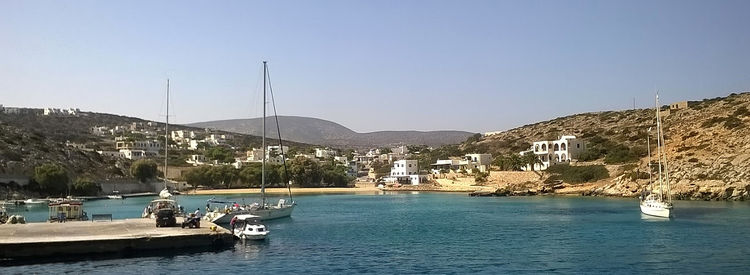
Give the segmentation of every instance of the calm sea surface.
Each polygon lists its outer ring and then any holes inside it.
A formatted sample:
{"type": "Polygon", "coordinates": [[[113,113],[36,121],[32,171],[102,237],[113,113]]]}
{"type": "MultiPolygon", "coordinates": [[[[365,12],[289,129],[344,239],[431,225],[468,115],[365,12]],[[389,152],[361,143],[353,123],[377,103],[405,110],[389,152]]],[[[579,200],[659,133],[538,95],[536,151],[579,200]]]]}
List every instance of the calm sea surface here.
{"type": "MultiPolygon", "coordinates": [[[[750,202],[676,202],[674,220],[647,218],[640,214],[637,200],[581,197],[525,197],[475,198],[460,194],[426,193],[383,193],[379,194],[349,194],[296,196],[298,204],[292,218],[266,222],[272,232],[268,241],[243,244],[238,243],[229,249],[209,252],[164,252],[128,258],[93,259],[0,267],[1,274],[30,273],[77,273],[84,272],[145,274],[188,273],[192,274],[239,273],[273,273],[277,274],[324,273],[616,273],[628,274],[637,273],[671,274],[688,273],[750,273],[750,202]]],[[[150,198],[131,198],[123,200],[105,200],[85,202],[87,213],[112,213],[115,218],[137,218],[150,198]]],[[[45,206],[14,209],[32,221],[46,220],[47,210],[45,206]]],[[[177,200],[189,210],[201,207],[201,212],[209,196],[180,196],[177,200]]],[[[220,196],[216,198],[242,200],[239,196],[232,197],[220,196]]]]}

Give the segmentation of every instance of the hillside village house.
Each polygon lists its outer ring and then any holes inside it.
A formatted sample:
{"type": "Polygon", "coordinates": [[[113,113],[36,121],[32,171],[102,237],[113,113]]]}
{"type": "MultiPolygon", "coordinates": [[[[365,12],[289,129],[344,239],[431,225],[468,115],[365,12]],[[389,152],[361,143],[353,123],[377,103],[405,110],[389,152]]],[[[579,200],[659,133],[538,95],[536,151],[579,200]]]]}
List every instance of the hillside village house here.
{"type": "Polygon", "coordinates": [[[681,101],[679,102],[678,102],[670,104],[670,108],[668,109],[675,110],[684,109],[688,107],[688,101],[681,101]]]}
{"type": "Polygon", "coordinates": [[[195,155],[190,155],[189,159],[186,162],[194,165],[195,166],[201,165],[206,163],[206,158],[204,155],[200,155],[194,154],[195,155]]]}
{"type": "Polygon", "coordinates": [[[385,178],[385,181],[389,183],[398,183],[405,184],[418,185],[426,180],[426,175],[419,175],[418,160],[398,160],[400,161],[395,161],[388,177],[385,178]]]}
{"type": "Polygon", "coordinates": [[[489,171],[492,160],[492,154],[466,154],[464,157],[460,158],[444,160],[437,160],[435,164],[431,164],[433,174],[439,174],[443,171],[457,171],[463,169],[472,174],[474,170],[481,172],[485,172],[489,171]]]}
{"type": "MultiPolygon", "coordinates": [[[[546,170],[549,166],[560,163],[568,163],[572,160],[577,159],[578,155],[586,149],[585,143],[574,136],[562,136],[559,140],[549,141],[540,141],[534,142],[531,148],[527,151],[519,152],[522,156],[526,154],[535,154],[541,162],[534,165],[534,170],[546,170]]],[[[521,169],[527,171],[531,170],[530,165],[527,165],[521,169]]]]}
{"type": "Polygon", "coordinates": [[[135,160],[141,159],[146,157],[146,151],[142,150],[124,149],[120,149],[119,152],[120,152],[120,156],[128,159],[135,160]]]}
{"type": "Polygon", "coordinates": [[[328,148],[322,149],[324,148],[315,148],[315,157],[324,159],[336,156],[336,151],[328,148]]]}
{"type": "Polygon", "coordinates": [[[181,142],[196,138],[196,135],[194,131],[191,131],[180,130],[176,131],[171,131],[171,139],[177,142],[181,142]]]}
{"type": "Polygon", "coordinates": [[[160,142],[155,140],[128,141],[121,139],[118,141],[116,141],[116,146],[115,146],[117,150],[141,150],[150,155],[158,155],[162,147],[160,142]]]}

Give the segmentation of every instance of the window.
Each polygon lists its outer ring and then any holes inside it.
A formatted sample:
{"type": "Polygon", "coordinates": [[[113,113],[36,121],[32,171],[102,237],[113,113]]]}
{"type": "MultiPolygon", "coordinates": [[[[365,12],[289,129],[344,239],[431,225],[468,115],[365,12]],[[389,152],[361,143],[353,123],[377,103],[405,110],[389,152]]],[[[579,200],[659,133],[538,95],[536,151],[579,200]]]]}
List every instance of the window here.
{"type": "Polygon", "coordinates": [[[575,145],[577,145],[577,148],[580,148],[580,143],[575,145]]]}
{"type": "Polygon", "coordinates": [[[409,164],[408,167],[412,167],[412,164],[409,164]]]}

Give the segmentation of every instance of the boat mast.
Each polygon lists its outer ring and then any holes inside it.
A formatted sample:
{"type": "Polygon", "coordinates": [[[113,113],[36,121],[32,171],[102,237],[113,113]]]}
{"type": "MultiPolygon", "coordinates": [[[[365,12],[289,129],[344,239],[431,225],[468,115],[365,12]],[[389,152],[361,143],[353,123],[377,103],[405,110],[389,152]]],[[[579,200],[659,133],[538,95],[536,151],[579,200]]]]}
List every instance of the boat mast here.
{"type": "Polygon", "coordinates": [[[169,90],[170,86],[169,82],[169,78],[167,78],[166,101],[166,112],[165,135],[165,156],[164,179],[164,189],[167,189],[168,161],[168,148],[169,132],[168,128],[169,124],[169,90]]]}
{"type": "Polygon", "coordinates": [[[659,164],[658,170],[659,174],[658,175],[660,196],[660,201],[663,201],[663,195],[664,195],[663,191],[662,168],[662,153],[663,147],[662,149],[661,128],[660,113],[658,93],[657,92],[656,99],[656,106],[657,128],[657,146],[658,166],[659,164]]]}
{"type": "Polygon", "coordinates": [[[265,207],[266,203],[265,192],[265,170],[267,150],[265,141],[266,137],[266,94],[267,66],[266,61],[263,61],[263,106],[262,137],[263,158],[262,159],[262,175],[261,192],[262,202],[261,207],[265,207]]]}
{"type": "Polygon", "coordinates": [[[651,160],[650,141],[650,133],[652,128],[650,126],[647,131],[647,143],[648,159],[648,163],[647,167],[649,175],[649,188],[650,188],[649,192],[653,191],[653,184],[652,173],[651,160]]]}

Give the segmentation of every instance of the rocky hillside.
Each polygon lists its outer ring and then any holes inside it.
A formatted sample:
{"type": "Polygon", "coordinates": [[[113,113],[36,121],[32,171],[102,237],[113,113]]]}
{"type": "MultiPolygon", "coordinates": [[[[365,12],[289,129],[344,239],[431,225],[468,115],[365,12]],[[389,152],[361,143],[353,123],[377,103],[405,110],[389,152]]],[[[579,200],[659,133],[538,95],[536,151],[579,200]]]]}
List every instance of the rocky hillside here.
{"type": "MultiPolygon", "coordinates": [[[[671,181],[676,199],[728,199],[733,200],[750,199],[750,110],[750,93],[740,93],[721,98],[708,99],[689,103],[689,107],[685,109],[664,111],[666,115],[663,119],[671,181]]],[[[568,116],[516,128],[463,145],[464,149],[496,154],[517,153],[528,148],[532,141],[554,139],[561,135],[575,135],[586,140],[588,144],[607,144],[598,149],[604,149],[603,156],[591,162],[600,163],[606,159],[606,146],[625,148],[636,157],[615,163],[620,166],[610,169],[612,178],[590,190],[591,194],[627,196],[636,196],[649,181],[633,176],[635,171],[648,171],[645,150],[647,128],[654,126],[654,110],[636,110],[590,113],[568,116]]]]}
{"type": "MultiPolygon", "coordinates": [[[[465,141],[472,133],[461,131],[381,131],[365,133],[358,133],[346,127],[334,122],[315,118],[291,116],[278,116],[279,122],[281,126],[282,138],[304,143],[341,147],[348,147],[369,148],[400,144],[437,146],[448,144],[455,144],[465,141]]],[[[207,128],[258,136],[262,135],[262,118],[241,119],[201,122],[187,125],[196,127],[207,128]]],[[[267,131],[267,137],[277,137],[276,124],[274,119],[269,117],[266,121],[267,131]]]]}
{"type": "MultiPolygon", "coordinates": [[[[114,126],[149,122],[142,119],[108,114],[83,112],[76,116],[44,116],[41,109],[25,109],[23,114],[5,114],[0,111],[0,183],[19,182],[27,181],[33,173],[35,167],[41,164],[50,162],[64,165],[72,180],[82,175],[98,180],[129,177],[128,169],[130,160],[102,156],[94,151],[99,150],[114,150],[114,141],[112,136],[104,137],[93,135],[90,129],[95,126],[114,126]]],[[[256,147],[260,146],[260,137],[254,136],[236,135],[232,145],[238,148],[256,147]]],[[[170,124],[170,130],[185,130],[202,131],[205,129],[170,124]]],[[[189,154],[183,150],[170,150],[170,157],[179,157],[180,153],[189,154]]],[[[296,147],[309,147],[309,145],[285,141],[285,145],[296,147]]]]}

